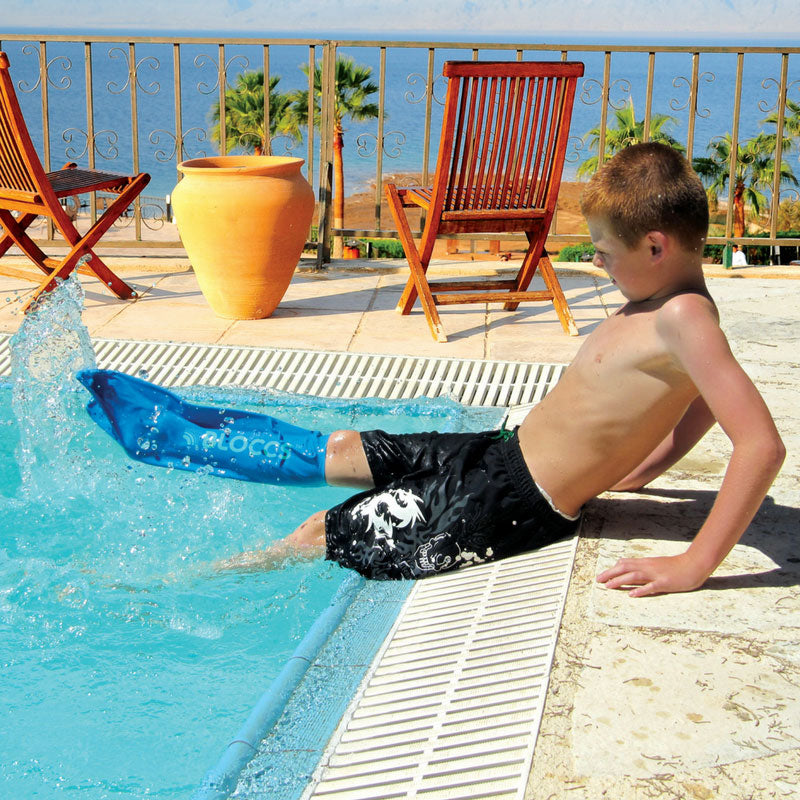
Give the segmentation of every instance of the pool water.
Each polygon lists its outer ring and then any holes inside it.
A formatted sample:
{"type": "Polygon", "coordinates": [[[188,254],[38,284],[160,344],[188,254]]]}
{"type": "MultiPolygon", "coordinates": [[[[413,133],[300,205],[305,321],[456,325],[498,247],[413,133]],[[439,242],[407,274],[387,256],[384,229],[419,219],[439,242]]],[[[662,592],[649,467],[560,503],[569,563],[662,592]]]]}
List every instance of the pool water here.
{"type": "MultiPolygon", "coordinates": [[[[94,364],[91,346],[80,321],[80,298],[75,287],[34,314],[15,338],[12,381],[0,382],[0,679],[3,719],[0,729],[0,796],[12,798],[183,798],[189,796],[318,615],[325,609],[349,572],[323,560],[290,563],[269,573],[219,573],[212,564],[239,551],[261,548],[294,530],[307,516],[348,496],[348,489],[271,487],[152,467],[133,461],[88,419],[84,406],[90,396],[73,377],[76,369],[94,364]]],[[[388,430],[469,430],[496,425],[497,410],[466,409],[451,401],[331,401],[233,389],[198,388],[180,392],[194,401],[260,410],[298,424],[323,430],[381,427],[388,430]]]]}

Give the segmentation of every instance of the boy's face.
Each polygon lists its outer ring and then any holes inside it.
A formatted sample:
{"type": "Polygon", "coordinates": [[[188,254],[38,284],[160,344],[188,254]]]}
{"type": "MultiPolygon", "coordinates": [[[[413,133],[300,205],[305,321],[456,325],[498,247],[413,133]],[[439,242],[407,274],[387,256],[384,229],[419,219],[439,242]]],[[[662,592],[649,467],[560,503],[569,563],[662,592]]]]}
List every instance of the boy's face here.
{"type": "Polygon", "coordinates": [[[592,263],[606,271],[612,281],[629,301],[638,302],[651,298],[659,289],[654,270],[650,269],[654,254],[654,245],[646,235],[631,249],[614,232],[610,224],[603,218],[588,218],[587,222],[596,252],[592,263]]]}

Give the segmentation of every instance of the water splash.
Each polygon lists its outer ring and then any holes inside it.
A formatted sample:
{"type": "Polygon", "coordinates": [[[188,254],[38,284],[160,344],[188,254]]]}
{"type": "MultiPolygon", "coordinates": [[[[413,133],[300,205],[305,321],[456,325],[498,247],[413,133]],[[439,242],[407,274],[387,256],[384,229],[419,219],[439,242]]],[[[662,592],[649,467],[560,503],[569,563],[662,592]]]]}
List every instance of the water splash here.
{"type": "Polygon", "coordinates": [[[43,296],[25,317],[19,329],[10,341],[12,378],[12,406],[19,425],[20,439],[17,455],[24,491],[42,493],[52,489],[52,481],[60,482],[64,470],[79,469],[83,460],[76,456],[74,440],[82,431],[75,423],[78,410],[83,405],[85,394],[77,391],[78,385],[74,378],[76,370],[97,366],[88,331],[80,318],[85,294],[77,276],[73,274],[53,291],[43,296]]]}

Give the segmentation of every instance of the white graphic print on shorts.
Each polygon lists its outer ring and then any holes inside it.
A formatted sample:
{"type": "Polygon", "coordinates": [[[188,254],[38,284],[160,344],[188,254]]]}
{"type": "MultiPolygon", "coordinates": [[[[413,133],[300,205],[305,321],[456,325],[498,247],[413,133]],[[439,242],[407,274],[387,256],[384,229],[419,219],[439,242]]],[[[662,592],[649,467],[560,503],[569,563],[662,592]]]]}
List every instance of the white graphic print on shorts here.
{"type": "Polygon", "coordinates": [[[394,541],[394,527],[403,528],[408,527],[418,522],[424,522],[425,518],[420,507],[421,498],[406,489],[389,489],[363,501],[354,507],[351,512],[353,517],[360,516],[367,519],[367,529],[374,533],[376,540],[380,538],[384,540],[389,549],[396,549],[394,541]]]}

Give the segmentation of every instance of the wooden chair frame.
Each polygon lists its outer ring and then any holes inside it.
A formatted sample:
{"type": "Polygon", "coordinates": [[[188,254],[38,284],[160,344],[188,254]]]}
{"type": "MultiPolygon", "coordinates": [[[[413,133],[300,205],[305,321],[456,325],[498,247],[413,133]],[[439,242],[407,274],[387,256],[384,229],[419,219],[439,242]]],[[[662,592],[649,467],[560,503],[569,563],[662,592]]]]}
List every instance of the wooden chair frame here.
{"type": "Polygon", "coordinates": [[[33,280],[38,284],[25,306],[25,311],[41,294],[54,289],[57,279],[65,279],[74,270],[95,275],[119,297],[125,299],[137,297],[136,292],[113,272],[93,251],[93,247],[138,196],[151,178],[146,172],[131,176],[79,168],[72,163],[57,171],[45,173],[32,142],[19,105],[9,70],[9,62],[5,53],[0,52],[0,224],[3,230],[0,240],[0,260],[14,244],[46,275],[43,279],[34,273],[0,263],[0,274],[33,280]],[[61,199],[99,190],[118,195],[84,235],[77,230],[69,214],[61,205],[61,199]],[[25,231],[38,216],[49,218],[71,248],[63,258],[49,258],[25,231]]]}
{"type": "Polygon", "coordinates": [[[571,312],[544,246],[555,208],[562,174],[577,81],[585,69],[581,62],[451,62],[446,62],[443,69],[448,85],[436,172],[432,187],[400,187],[387,183],[386,194],[409,265],[411,274],[396,310],[408,315],[418,296],[435,340],[447,341],[436,306],[482,302],[502,302],[507,310],[515,310],[521,301],[552,301],[565,333],[578,334],[571,312]],[[515,278],[429,282],[426,276],[436,238],[452,233],[493,233],[525,232],[529,246],[515,278]],[[427,217],[418,249],[406,215],[406,208],[422,208],[427,217]],[[527,291],[538,267],[547,289],[541,291],[527,291]]]}

